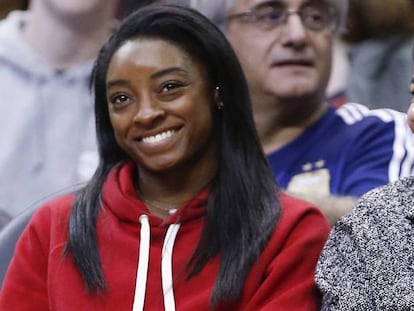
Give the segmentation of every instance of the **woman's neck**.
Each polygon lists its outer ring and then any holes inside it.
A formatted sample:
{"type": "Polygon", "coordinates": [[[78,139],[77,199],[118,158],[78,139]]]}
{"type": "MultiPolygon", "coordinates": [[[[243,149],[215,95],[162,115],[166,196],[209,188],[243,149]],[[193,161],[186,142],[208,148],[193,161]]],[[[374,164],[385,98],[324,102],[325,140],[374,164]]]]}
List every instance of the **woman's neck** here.
{"type": "Polygon", "coordinates": [[[142,170],[138,170],[135,185],[138,197],[144,202],[149,210],[154,214],[165,219],[168,217],[171,210],[175,210],[181,207],[183,203],[195,197],[206,188],[210,186],[217,173],[217,167],[211,167],[204,169],[192,169],[190,173],[183,173],[191,170],[181,170],[175,174],[150,174],[142,170]]]}

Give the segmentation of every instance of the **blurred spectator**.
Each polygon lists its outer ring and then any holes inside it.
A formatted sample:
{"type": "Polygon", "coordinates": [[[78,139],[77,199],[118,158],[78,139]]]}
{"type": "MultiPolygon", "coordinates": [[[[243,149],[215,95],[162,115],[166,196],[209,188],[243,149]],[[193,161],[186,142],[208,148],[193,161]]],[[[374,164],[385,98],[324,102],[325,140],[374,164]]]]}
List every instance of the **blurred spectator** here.
{"type": "Polygon", "coordinates": [[[115,24],[113,18],[116,14],[117,0],[86,0],[78,1],[56,0],[31,0],[27,11],[12,11],[0,24],[0,104],[3,112],[0,117],[1,130],[0,135],[0,206],[13,217],[33,202],[63,188],[87,180],[96,167],[97,162],[94,113],[91,93],[89,89],[90,72],[94,60],[103,43],[113,31],[115,24]]]}
{"type": "Polygon", "coordinates": [[[371,108],[391,108],[405,112],[410,102],[410,95],[408,91],[408,82],[411,78],[413,64],[411,56],[412,46],[414,42],[414,0],[395,0],[389,1],[367,0],[350,0],[349,12],[348,29],[344,37],[345,41],[351,45],[350,56],[350,63],[346,95],[349,101],[359,102],[371,108]]]}

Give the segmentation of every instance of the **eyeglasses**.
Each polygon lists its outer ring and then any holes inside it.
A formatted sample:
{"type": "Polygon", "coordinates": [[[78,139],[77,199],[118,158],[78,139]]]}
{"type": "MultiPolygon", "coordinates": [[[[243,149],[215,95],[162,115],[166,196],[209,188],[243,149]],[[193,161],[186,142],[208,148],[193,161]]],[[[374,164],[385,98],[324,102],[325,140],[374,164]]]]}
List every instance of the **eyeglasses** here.
{"type": "Polygon", "coordinates": [[[337,25],[337,20],[335,10],[328,5],[321,3],[309,3],[298,10],[288,10],[281,2],[275,1],[267,1],[258,4],[249,10],[245,12],[233,14],[228,16],[228,20],[239,19],[244,22],[254,24],[258,27],[264,29],[270,29],[279,27],[287,22],[289,16],[295,14],[299,16],[305,28],[314,31],[320,31],[327,28],[331,28],[333,30],[337,25]]]}

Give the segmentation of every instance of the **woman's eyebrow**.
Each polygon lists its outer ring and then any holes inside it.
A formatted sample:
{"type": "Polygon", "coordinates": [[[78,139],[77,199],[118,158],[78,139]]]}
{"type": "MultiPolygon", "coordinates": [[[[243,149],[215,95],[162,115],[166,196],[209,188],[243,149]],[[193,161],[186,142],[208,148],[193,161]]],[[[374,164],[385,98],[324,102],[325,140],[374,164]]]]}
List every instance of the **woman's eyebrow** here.
{"type": "Polygon", "coordinates": [[[115,86],[125,86],[130,84],[131,83],[127,80],[123,79],[115,79],[117,80],[113,80],[107,81],[106,85],[106,89],[109,89],[115,86]]]}
{"type": "MultiPolygon", "coordinates": [[[[154,73],[150,76],[150,79],[156,79],[170,73],[177,72],[185,74],[186,74],[190,73],[188,71],[180,67],[168,67],[170,68],[163,69],[154,73]]],[[[114,79],[116,80],[111,80],[106,82],[106,88],[109,89],[115,86],[126,86],[130,84],[130,81],[125,79],[114,79]]]]}
{"type": "Polygon", "coordinates": [[[171,67],[158,71],[151,75],[151,79],[155,79],[167,74],[175,72],[179,72],[181,73],[188,74],[189,72],[181,67],[178,67],[174,66],[176,67],[171,67]]]}

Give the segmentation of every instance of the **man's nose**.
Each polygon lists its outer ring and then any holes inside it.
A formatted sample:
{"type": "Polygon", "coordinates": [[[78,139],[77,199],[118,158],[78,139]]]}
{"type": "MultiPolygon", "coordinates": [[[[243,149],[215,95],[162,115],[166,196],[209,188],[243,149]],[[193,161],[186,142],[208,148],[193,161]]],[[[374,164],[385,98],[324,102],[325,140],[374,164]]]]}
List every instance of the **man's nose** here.
{"type": "Polygon", "coordinates": [[[307,36],[307,30],[301,19],[300,15],[296,11],[291,11],[286,17],[286,19],[281,26],[279,37],[280,36],[281,43],[296,46],[302,46],[306,42],[307,36]]]}

